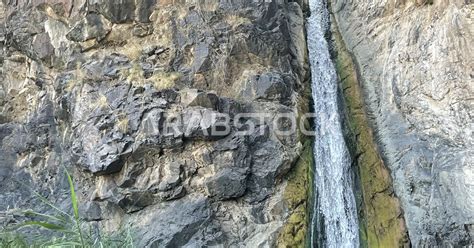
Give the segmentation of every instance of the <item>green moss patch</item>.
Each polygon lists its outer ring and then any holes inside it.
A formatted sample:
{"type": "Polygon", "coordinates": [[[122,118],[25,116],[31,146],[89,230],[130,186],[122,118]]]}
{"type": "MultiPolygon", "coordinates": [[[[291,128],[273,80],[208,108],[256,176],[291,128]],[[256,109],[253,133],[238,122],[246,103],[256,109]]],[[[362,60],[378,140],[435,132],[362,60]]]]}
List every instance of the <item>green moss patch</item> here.
{"type": "Polygon", "coordinates": [[[309,209],[312,189],[311,170],[313,163],[313,149],[311,140],[307,140],[304,145],[304,149],[292,171],[289,174],[287,180],[288,182],[284,194],[284,200],[290,213],[291,213],[287,222],[280,232],[277,242],[277,247],[304,247],[306,241],[309,228],[309,209]]]}
{"type": "Polygon", "coordinates": [[[356,157],[360,186],[359,198],[361,199],[359,215],[361,229],[360,233],[363,246],[368,247],[398,247],[407,245],[407,232],[398,199],[394,196],[392,188],[392,181],[390,174],[383,161],[379,153],[370,127],[364,109],[363,96],[360,87],[356,68],[348,51],[345,46],[341,36],[337,31],[333,31],[336,68],[341,81],[349,124],[350,133],[352,133],[353,142],[352,153],[356,157]]]}

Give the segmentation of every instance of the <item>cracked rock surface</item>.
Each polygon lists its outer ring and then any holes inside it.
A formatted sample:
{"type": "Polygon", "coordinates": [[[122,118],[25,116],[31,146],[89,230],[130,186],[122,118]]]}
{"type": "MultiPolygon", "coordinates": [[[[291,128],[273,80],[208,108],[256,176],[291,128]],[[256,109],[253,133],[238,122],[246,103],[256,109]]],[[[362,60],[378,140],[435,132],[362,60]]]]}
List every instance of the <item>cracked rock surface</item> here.
{"type": "MultiPolygon", "coordinates": [[[[68,209],[68,184],[63,172],[66,167],[74,176],[81,212],[84,219],[110,232],[129,226],[140,236],[138,247],[190,247],[214,245],[258,247],[274,245],[281,229],[292,212],[283,199],[286,183],[286,176],[298,159],[302,149],[302,139],[297,133],[283,137],[276,132],[276,115],[282,113],[301,114],[299,105],[308,101],[303,93],[307,88],[306,48],[303,29],[303,13],[298,3],[279,1],[206,1],[202,4],[186,1],[129,0],[122,1],[74,0],[36,1],[0,1],[0,189],[0,213],[15,209],[32,209],[48,213],[27,187],[33,188],[63,209],[68,209]],[[243,125],[232,122],[226,133],[214,134],[211,130],[220,128],[221,119],[212,117],[226,115],[232,120],[238,113],[265,112],[270,116],[259,124],[255,133],[237,135],[243,125]]],[[[0,216],[1,226],[17,222],[15,218],[0,216]]]]}
{"type": "Polygon", "coordinates": [[[411,242],[417,247],[434,247],[466,246],[474,242],[474,138],[473,134],[474,56],[471,44],[474,38],[473,7],[472,1],[390,1],[384,0],[366,1],[332,0],[331,7],[344,41],[357,62],[368,112],[377,137],[378,144],[392,175],[396,195],[400,198],[411,242]]]}

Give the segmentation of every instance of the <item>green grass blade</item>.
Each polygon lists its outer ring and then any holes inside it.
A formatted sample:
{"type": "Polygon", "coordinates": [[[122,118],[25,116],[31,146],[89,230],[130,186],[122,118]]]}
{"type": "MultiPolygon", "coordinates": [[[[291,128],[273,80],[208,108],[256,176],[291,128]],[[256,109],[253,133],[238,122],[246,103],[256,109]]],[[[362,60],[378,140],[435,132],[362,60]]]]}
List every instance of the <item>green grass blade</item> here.
{"type": "Polygon", "coordinates": [[[22,213],[26,216],[35,216],[42,217],[46,219],[52,220],[63,223],[67,223],[66,219],[63,218],[50,215],[44,214],[39,213],[32,210],[27,210],[22,213]]]}
{"type": "Polygon", "coordinates": [[[72,247],[80,247],[82,248],[81,243],[69,241],[67,242],[60,242],[52,244],[47,246],[49,248],[57,248],[55,247],[59,248],[72,247]]]}
{"type": "Polygon", "coordinates": [[[42,227],[46,229],[57,231],[67,231],[67,229],[63,226],[52,223],[39,221],[29,221],[25,222],[16,226],[17,228],[29,226],[38,226],[42,227]]]}
{"type": "Polygon", "coordinates": [[[71,197],[71,201],[73,209],[74,216],[77,221],[79,218],[79,213],[77,199],[72,178],[68,172],[69,171],[65,170],[69,184],[71,197]]]}
{"type": "Polygon", "coordinates": [[[86,247],[82,232],[81,227],[78,205],[77,196],[75,192],[74,184],[72,178],[66,168],[65,171],[69,184],[71,196],[71,201],[73,209],[75,220],[77,231],[79,235],[82,247],[86,247]]]}
{"type": "Polygon", "coordinates": [[[27,241],[23,237],[18,234],[14,233],[0,233],[0,247],[5,248],[26,248],[29,246],[28,245],[27,241]]]}
{"type": "Polygon", "coordinates": [[[70,217],[72,217],[71,216],[62,210],[57,207],[51,202],[46,198],[37,192],[27,185],[22,182],[18,181],[15,181],[18,183],[22,185],[28,189],[40,200],[45,204],[47,205],[59,213],[65,216],[70,217]]]}
{"type": "Polygon", "coordinates": [[[134,245],[133,234],[132,236],[130,228],[127,228],[127,232],[126,241],[127,244],[126,247],[132,248],[136,247],[134,245]]]}

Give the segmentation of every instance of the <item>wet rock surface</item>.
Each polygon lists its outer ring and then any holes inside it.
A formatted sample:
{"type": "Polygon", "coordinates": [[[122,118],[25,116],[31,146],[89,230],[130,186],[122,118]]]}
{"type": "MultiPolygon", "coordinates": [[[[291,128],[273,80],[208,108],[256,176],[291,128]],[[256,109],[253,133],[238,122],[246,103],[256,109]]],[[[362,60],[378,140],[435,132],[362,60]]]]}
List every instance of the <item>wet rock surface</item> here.
{"type": "MultiPolygon", "coordinates": [[[[186,0],[174,5],[169,1],[139,0],[115,1],[95,1],[6,1],[0,2],[0,39],[0,67],[0,189],[0,213],[15,208],[48,211],[32,194],[28,186],[64,208],[68,207],[67,181],[63,175],[66,167],[74,176],[82,217],[109,232],[116,232],[120,227],[130,226],[140,235],[139,246],[162,247],[223,245],[228,246],[269,246],[275,244],[279,233],[294,210],[284,204],[285,177],[298,159],[302,149],[302,139],[297,132],[285,137],[276,132],[277,113],[302,114],[300,105],[308,103],[304,91],[308,88],[302,10],[297,3],[258,1],[207,1],[201,4],[186,0]],[[268,115],[258,126],[259,131],[240,135],[248,119],[234,121],[236,114],[258,112],[268,115]]],[[[14,218],[0,218],[1,226],[17,222],[14,218]]]]}
{"type": "Polygon", "coordinates": [[[416,247],[437,246],[467,246],[474,242],[472,227],[474,223],[473,192],[472,182],[474,178],[472,121],[473,69],[472,50],[467,40],[473,40],[472,27],[473,4],[465,1],[363,1],[357,3],[343,0],[331,1],[331,7],[336,17],[338,27],[349,50],[357,62],[365,101],[370,121],[374,128],[377,142],[393,178],[395,194],[400,198],[411,242],[416,247]]]}

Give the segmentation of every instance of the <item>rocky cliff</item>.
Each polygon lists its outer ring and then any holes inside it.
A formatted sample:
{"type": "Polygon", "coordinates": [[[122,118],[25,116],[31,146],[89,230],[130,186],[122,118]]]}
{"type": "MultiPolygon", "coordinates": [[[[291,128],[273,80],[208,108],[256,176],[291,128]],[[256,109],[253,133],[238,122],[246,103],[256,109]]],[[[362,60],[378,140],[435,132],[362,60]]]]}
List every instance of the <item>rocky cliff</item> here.
{"type": "Polygon", "coordinates": [[[345,135],[353,160],[353,166],[356,182],[356,196],[359,219],[359,237],[363,247],[409,247],[409,242],[405,222],[399,199],[394,194],[392,178],[388,169],[381,156],[374,138],[373,131],[369,124],[360,86],[360,80],[354,60],[345,46],[341,36],[333,19],[332,26],[331,42],[333,55],[340,82],[340,93],[345,116],[345,135]]]}
{"type": "MultiPolygon", "coordinates": [[[[394,192],[400,199],[411,243],[418,247],[434,247],[466,246],[474,244],[474,187],[473,110],[473,70],[474,66],[472,46],[474,26],[472,19],[474,6],[471,1],[412,1],[384,0],[366,1],[332,0],[331,7],[337,26],[348,49],[355,61],[369,121],[375,131],[375,138],[385,163],[391,171],[394,192]]],[[[398,221],[396,212],[389,211],[379,217],[398,221]]],[[[346,97],[350,99],[355,92],[346,86],[346,97]]],[[[351,80],[351,74],[346,71],[344,81],[351,80]]],[[[366,139],[363,132],[358,131],[358,139],[366,139]]],[[[391,221],[389,226],[379,226],[379,231],[395,224],[391,221]]],[[[360,106],[355,102],[355,110],[360,112],[360,106]]],[[[377,196],[368,202],[377,202],[377,196]]],[[[382,171],[378,170],[366,180],[382,171]]],[[[370,211],[377,213],[377,206],[370,211]]],[[[388,237],[383,231],[381,236],[388,237]]]]}
{"type": "Polygon", "coordinates": [[[301,115],[307,111],[309,92],[303,10],[297,2],[276,1],[216,0],[207,1],[135,0],[112,1],[92,0],[16,1],[4,0],[0,5],[0,157],[0,221],[3,226],[17,223],[21,217],[14,210],[31,208],[44,214],[50,211],[32,191],[39,193],[63,209],[68,209],[68,186],[64,168],[73,174],[82,217],[92,225],[106,232],[115,232],[129,227],[137,237],[138,246],[161,247],[223,245],[258,247],[264,245],[301,245],[305,238],[308,182],[307,176],[311,161],[311,145],[298,131],[286,136],[276,132],[277,126],[287,126],[285,119],[277,118],[278,114],[301,115]],[[268,117],[258,123],[253,131],[244,135],[240,133],[252,116],[242,119],[235,118],[239,113],[265,113],[268,117]],[[229,117],[232,123],[225,133],[211,133],[223,123],[216,116],[229,117]]]}

